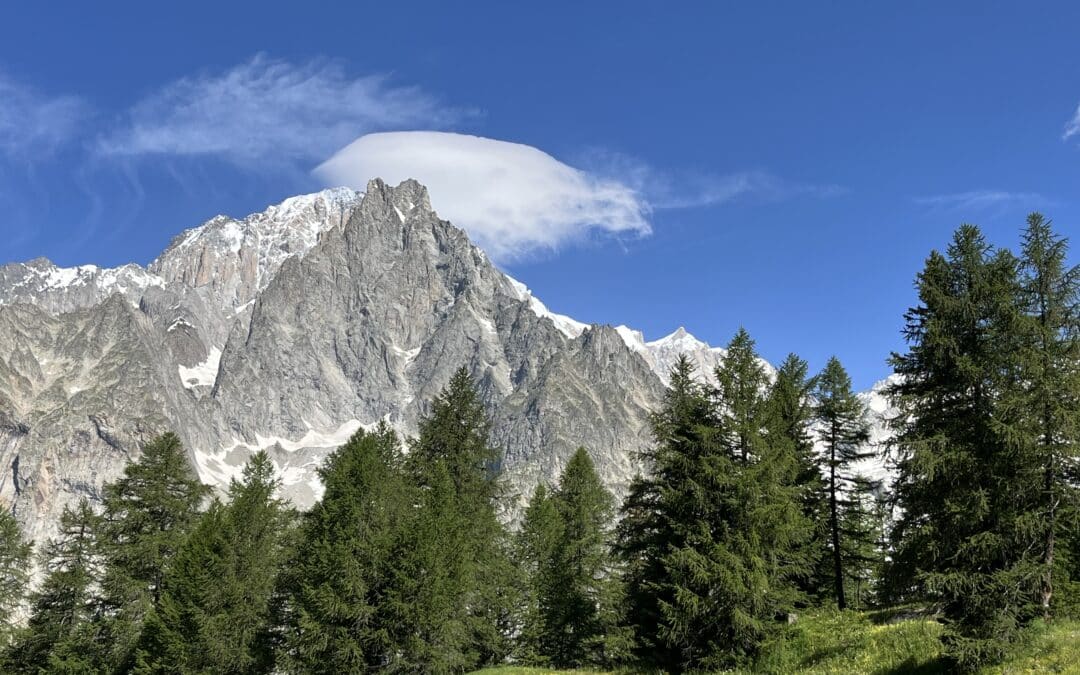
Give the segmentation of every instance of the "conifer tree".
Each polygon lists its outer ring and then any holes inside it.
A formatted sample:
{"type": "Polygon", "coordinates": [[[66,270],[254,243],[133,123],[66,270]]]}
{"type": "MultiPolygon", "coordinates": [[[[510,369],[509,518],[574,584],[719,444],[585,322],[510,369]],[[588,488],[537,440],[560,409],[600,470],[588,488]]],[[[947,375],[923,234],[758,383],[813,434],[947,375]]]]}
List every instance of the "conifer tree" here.
{"type": "Polygon", "coordinates": [[[199,517],[199,509],[208,494],[208,488],[199,482],[176,435],[167,432],[145,445],[139,458],[126,466],[122,477],[104,487],[103,510],[96,535],[104,567],[95,602],[94,618],[56,646],[53,659],[69,670],[87,669],[98,672],[127,672],[135,667],[135,648],[146,617],[160,606],[164,577],[174,557],[199,517]]]}
{"type": "Polygon", "coordinates": [[[814,436],[811,428],[814,413],[811,400],[815,379],[808,378],[808,363],[794,354],[789,354],[777,371],[767,402],[768,416],[767,427],[770,445],[793,457],[796,465],[794,484],[798,492],[798,500],[803,515],[810,527],[802,557],[807,564],[808,574],[796,580],[799,587],[812,600],[831,593],[831,574],[828,568],[829,512],[826,484],[814,445],[814,436]]]}
{"type": "Polygon", "coordinates": [[[530,596],[534,597],[535,610],[529,612],[530,622],[522,632],[527,641],[527,652],[540,657],[535,660],[561,668],[611,665],[626,649],[626,639],[613,619],[618,616],[619,595],[610,557],[609,527],[613,512],[613,498],[603,485],[587,452],[580,447],[568,463],[552,496],[541,486],[534,495],[535,504],[530,504],[519,538],[518,548],[523,551],[531,581],[530,596]]]}
{"type": "Polygon", "coordinates": [[[144,626],[136,672],[217,673],[265,672],[272,663],[265,639],[268,630],[269,604],[283,550],[283,540],[291,518],[284,502],[274,496],[279,483],[273,464],[264,450],[255,454],[244,468],[241,481],[232,480],[226,505],[215,501],[205,513],[181,547],[164,578],[162,600],[144,626]]]}
{"type": "Polygon", "coordinates": [[[29,564],[33,549],[31,543],[24,541],[21,531],[13,515],[6,509],[0,507],[0,649],[8,644],[14,627],[14,614],[25,596],[27,588],[29,564]]]}
{"type": "Polygon", "coordinates": [[[1021,250],[1021,305],[1025,320],[1021,405],[1029,412],[1031,441],[1041,479],[1039,490],[1038,521],[1041,525],[1043,571],[1039,593],[1042,614],[1049,619],[1052,606],[1057,535],[1069,518],[1062,518],[1062,512],[1075,511],[1078,505],[1077,480],[1080,457],[1080,267],[1067,268],[1068,241],[1053,232],[1050,222],[1037,212],[1028,217],[1021,250]]]}
{"type": "Polygon", "coordinates": [[[495,505],[501,489],[496,474],[500,453],[489,444],[490,423],[469,372],[461,367],[433,403],[431,413],[421,421],[418,436],[411,445],[406,465],[409,475],[421,494],[416,523],[400,552],[393,603],[399,615],[398,623],[413,628],[402,650],[402,667],[454,671],[500,661],[510,652],[509,631],[516,601],[508,595],[510,589],[517,586],[506,533],[496,516],[495,505]]]}
{"type": "Polygon", "coordinates": [[[638,482],[623,509],[627,517],[620,526],[620,548],[629,566],[628,586],[638,638],[653,650],[652,665],[680,670],[725,668],[749,662],[774,628],[776,616],[789,610],[798,596],[793,580],[807,570],[800,553],[809,529],[798,502],[795,455],[787,444],[770,444],[766,434],[768,382],[748,334],[741,330],[730,344],[727,357],[718,369],[719,392],[713,403],[693,379],[691,366],[683,359],[675,366],[665,407],[654,416],[654,476],[638,482]],[[655,618],[654,629],[642,621],[655,618]]]}
{"type": "MultiPolygon", "coordinates": [[[[849,495],[856,487],[856,477],[852,472],[853,464],[874,455],[864,447],[870,438],[865,406],[852,391],[850,378],[837,358],[832,357],[816,380],[814,412],[820,440],[824,448],[824,463],[827,470],[826,478],[828,491],[830,543],[835,598],[839,609],[847,608],[845,589],[846,572],[844,555],[846,534],[857,534],[845,532],[842,523],[846,518],[845,511],[859,506],[859,502],[849,495]]],[[[856,545],[867,545],[874,542],[860,541],[856,545]]]]}
{"type": "Polygon", "coordinates": [[[65,507],[60,520],[59,535],[48,543],[42,554],[42,567],[47,573],[41,587],[32,594],[31,613],[26,626],[2,661],[4,672],[35,674],[47,668],[54,645],[70,636],[77,627],[88,621],[92,614],[91,592],[100,572],[95,535],[96,515],[84,498],[76,509],[65,507]]]}
{"type": "Polygon", "coordinates": [[[856,610],[861,610],[878,599],[878,589],[885,562],[884,524],[885,520],[885,507],[877,492],[879,487],[874,481],[860,474],[855,474],[845,498],[846,503],[841,515],[840,528],[846,602],[856,610]]]}
{"type": "Polygon", "coordinates": [[[766,419],[767,394],[769,385],[764,366],[755,351],[753,340],[744,328],[740,329],[726,347],[726,352],[715,372],[718,384],[717,394],[721,403],[719,412],[722,417],[721,425],[727,442],[732,445],[733,453],[744,463],[760,452],[764,442],[764,423],[766,419]]]}
{"type": "MultiPolygon", "coordinates": [[[[622,518],[616,528],[617,550],[625,565],[624,575],[627,601],[627,620],[632,630],[638,658],[644,663],[664,670],[677,669],[684,658],[682,646],[661,635],[660,628],[666,621],[665,608],[674,605],[677,590],[669,575],[666,563],[667,552],[687,544],[687,528],[692,528],[697,517],[692,503],[683,496],[699,468],[704,457],[715,451],[714,433],[717,421],[708,393],[695,376],[693,366],[685,356],[680,356],[673,367],[663,404],[650,418],[655,444],[643,452],[643,460],[650,468],[650,474],[636,476],[622,506],[622,518]]],[[[701,489],[695,489],[697,496],[702,498],[701,489]]]]}
{"type": "Polygon", "coordinates": [[[325,488],[324,496],[303,518],[295,548],[282,568],[275,616],[281,627],[276,664],[286,673],[374,672],[393,667],[410,627],[395,626],[389,619],[388,597],[394,577],[395,556],[401,554],[397,546],[414,522],[413,512],[419,498],[404,476],[400,445],[394,432],[383,424],[371,433],[361,429],[327,459],[319,474],[325,488]]]}
{"type": "Polygon", "coordinates": [[[558,545],[563,535],[563,522],[554,498],[542,482],[536,487],[525,512],[521,527],[515,538],[514,561],[521,571],[525,587],[521,595],[523,604],[520,633],[515,651],[516,659],[524,663],[537,666],[549,666],[556,647],[551,643],[551,632],[547,621],[550,611],[550,603],[559,583],[558,571],[553,563],[558,545]]]}
{"type": "Polygon", "coordinates": [[[940,603],[946,622],[945,647],[959,668],[970,668],[1001,658],[1022,627],[1038,614],[1042,548],[1035,500],[1040,493],[1024,422],[1028,413],[1015,403],[1024,370],[1021,360],[1024,337],[1018,310],[1019,285],[1016,259],[1006,251],[993,251],[977,228],[966,224],[957,231],[945,256],[933,251],[917,281],[920,304],[907,312],[905,334],[910,348],[890,360],[901,379],[890,391],[899,413],[895,421],[899,471],[893,489],[902,514],[895,525],[892,573],[900,587],[940,603]]]}

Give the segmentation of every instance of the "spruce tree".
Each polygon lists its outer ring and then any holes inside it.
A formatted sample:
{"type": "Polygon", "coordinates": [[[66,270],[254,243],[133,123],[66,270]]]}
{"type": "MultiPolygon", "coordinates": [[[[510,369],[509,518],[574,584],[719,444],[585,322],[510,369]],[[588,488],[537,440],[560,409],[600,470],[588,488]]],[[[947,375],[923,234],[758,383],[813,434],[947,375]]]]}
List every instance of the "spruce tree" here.
{"type": "Polygon", "coordinates": [[[17,522],[9,510],[0,507],[0,648],[5,647],[8,643],[14,630],[14,615],[26,594],[29,571],[29,564],[33,549],[32,544],[24,540],[17,522]]]}
{"type": "MultiPolygon", "coordinates": [[[[860,504],[849,495],[856,488],[856,478],[852,472],[854,464],[875,454],[864,447],[870,438],[865,406],[852,391],[850,378],[837,358],[831,357],[821,375],[816,378],[814,413],[823,450],[828,494],[830,535],[829,539],[835,597],[838,608],[842,610],[847,607],[845,588],[845,533],[841,524],[846,518],[845,511],[860,504]]],[[[862,541],[855,544],[873,543],[862,541]]]]}
{"type": "Polygon", "coordinates": [[[139,458],[126,466],[122,477],[104,487],[103,510],[96,535],[104,566],[102,577],[96,596],[94,618],[56,646],[53,659],[69,670],[88,669],[99,672],[127,672],[135,667],[135,648],[146,617],[160,606],[164,576],[199,515],[199,510],[208,493],[208,488],[199,482],[176,435],[167,432],[145,445],[139,458]]]}
{"type": "Polygon", "coordinates": [[[84,498],[75,510],[65,506],[61,516],[58,536],[50,541],[42,553],[41,563],[46,575],[42,585],[31,596],[31,613],[26,627],[2,660],[4,672],[34,674],[47,668],[50,656],[56,644],[72,635],[75,629],[90,619],[93,609],[91,598],[92,586],[99,577],[100,569],[95,536],[96,515],[84,498]]]}
{"type": "Polygon", "coordinates": [[[318,473],[326,490],[321,500],[304,515],[293,551],[282,567],[275,616],[281,627],[278,637],[277,668],[290,673],[376,672],[394,666],[411,626],[396,626],[390,619],[390,599],[399,543],[413,524],[419,496],[405,478],[400,445],[393,431],[383,425],[371,432],[360,430],[329,457],[318,473]]]}
{"type": "Polygon", "coordinates": [[[1023,379],[1022,353],[1024,331],[1020,329],[1018,261],[1006,251],[993,251],[976,226],[964,225],[956,233],[946,255],[933,251],[917,281],[920,305],[908,311],[904,333],[909,345],[907,353],[894,355],[891,362],[901,379],[890,391],[899,413],[895,420],[898,473],[893,490],[902,514],[892,531],[895,549],[891,568],[895,585],[940,604],[946,624],[945,646],[958,667],[970,668],[1002,657],[1023,626],[1038,614],[1042,548],[1035,500],[1040,493],[1028,435],[1023,432],[1027,411],[1014,403],[1023,379]]]}
{"type": "Polygon", "coordinates": [[[244,468],[241,481],[232,480],[226,505],[215,501],[203,515],[178,552],[164,579],[162,601],[145,623],[136,672],[219,673],[265,672],[272,663],[265,639],[268,629],[270,600],[283,551],[284,538],[291,516],[284,502],[274,496],[279,484],[271,458],[262,450],[254,455],[244,468]]]}
{"type": "Polygon", "coordinates": [[[1061,526],[1071,521],[1067,514],[1078,507],[1076,479],[1080,457],[1080,267],[1067,267],[1068,241],[1053,232],[1050,222],[1037,212],[1028,217],[1021,248],[1021,306],[1025,320],[1021,404],[1029,413],[1029,432],[1041,479],[1039,488],[1038,521],[1041,525],[1042,577],[1039,593],[1042,614],[1049,619],[1052,609],[1056,547],[1059,532],[1069,535],[1069,529],[1061,526]]]}
{"type": "Polygon", "coordinates": [[[613,498],[603,485],[587,452],[580,447],[568,463],[552,496],[541,486],[534,495],[518,538],[530,576],[530,597],[534,597],[535,609],[527,613],[531,620],[522,631],[527,643],[527,652],[538,656],[535,661],[561,668],[611,665],[625,652],[626,640],[613,619],[618,616],[619,591],[610,556],[609,528],[613,512],[613,498]]]}
{"type": "Polygon", "coordinates": [[[662,406],[650,418],[655,444],[643,452],[642,460],[650,467],[650,473],[634,478],[621,510],[622,517],[616,528],[617,550],[625,565],[624,576],[627,598],[627,620],[632,630],[638,658],[645,664],[664,670],[678,669],[683,659],[683,646],[661,634],[660,628],[667,620],[665,609],[675,603],[676,587],[669,575],[666,558],[669,551],[686,545],[688,527],[692,528],[697,518],[693,504],[683,496],[691,486],[700,500],[703,491],[691,483],[705,456],[715,451],[714,431],[717,423],[714,408],[708,393],[695,376],[694,367],[685,356],[680,356],[673,367],[662,406]]]}
{"type": "Polygon", "coordinates": [[[510,652],[509,633],[516,602],[509,590],[517,586],[506,533],[496,516],[495,505],[501,489],[496,474],[501,454],[489,444],[490,422],[469,372],[461,367],[433,403],[431,411],[421,422],[418,437],[412,442],[406,465],[409,476],[421,493],[415,526],[400,550],[393,604],[399,614],[398,623],[412,627],[402,651],[402,667],[447,671],[470,669],[502,660],[510,652]]]}
{"type": "Polygon", "coordinates": [[[883,500],[878,494],[879,486],[872,480],[860,474],[855,474],[845,497],[846,505],[842,512],[840,522],[841,542],[846,602],[856,610],[861,610],[878,600],[878,591],[885,561],[886,550],[884,527],[886,510],[883,500]]]}
{"type": "Polygon", "coordinates": [[[793,580],[807,571],[801,552],[810,527],[802,515],[795,483],[797,464],[788,444],[770,444],[766,428],[768,380],[747,333],[739,331],[716,375],[721,387],[712,401],[695,380],[688,362],[681,358],[674,371],[665,405],[653,419],[658,446],[651,454],[655,474],[635,485],[623,510],[627,517],[620,525],[620,550],[628,561],[628,590],[638,639],[652,651],[651,665],[676,670],[726,668],[750,662],[776,626],[775,617],[791,609],[798,596],[793,580]]]}
{"type": "Polygon", "coordinates": [[[558,571],[553,563],[559,543],[563,536],[563,521],[555,500],[542,482],[535,489],[526,509],[520,529],[515,536],[514,561],[521,571],[525,588],[521,595],[523,604],[519,637],[516,641],[515,658],[520,662],[536,666],[549,666],[556,647],[551,642],[552,631],[548,627],[551,599],[556,594],[559,581],[558,571]]]}
{"type": "Polygon", "coordinates": [[[808,569],[806,576],[797,579],[798,586],[808,598],[815,600],[831,593],[831,576],[828,557],[829,523],[828,492],[814,443],[812,393],[816,379],[808,378],[808,363],[794,354],[789,354],[777,371],[767,402],[768,414],[767,428],[770,445],[793,457],[796,465],[794,484],[803,515],[810,527],[802,555],[808,569]]]}
{"type": "Polygon", "coordinates": [[[740,329],[726,347],[726,352],[715,372],[718,384],[717,394],[720,404],[721,423],[726,440],[732,445],[732,453],[745,463],[761,450],[764,443],[764,425],[767,415],[768,378],[764,367],[754,348],[754,342],[745,328],[740,329]]]}

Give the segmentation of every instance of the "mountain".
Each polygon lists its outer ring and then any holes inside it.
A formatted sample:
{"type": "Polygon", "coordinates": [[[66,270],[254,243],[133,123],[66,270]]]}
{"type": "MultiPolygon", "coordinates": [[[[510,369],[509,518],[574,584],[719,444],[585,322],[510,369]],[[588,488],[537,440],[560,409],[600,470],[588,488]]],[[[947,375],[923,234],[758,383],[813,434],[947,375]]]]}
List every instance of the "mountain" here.
{"type": "Polygon", "coordinates": [[[293,198],[239,221],[222,215],[181,234],[148,266],[59,268],[43,259],[0,266],[0,464],[0,502],[10,504],[27,533],[39,540],[52,533],[62,508],[85,496],[98,500],[102,485],[116,478],[146,440],[167,429],[179,433],[202,480],[223,489],[255,450],[267,449],[280,470],[286,496],[305,508],[322,494],[315,470],[327,454],[356,430],[385,420],[406,436],[414,433],[425,406],[462,364],[472,372],[493,418],[492,439],[504,451],[503,472],[510,489],[509,513],[516,513],[537,482],[553,480],[579,445],[588,448],[605,483],[621,494],[640,467],[635,456],[650,440],[646,417],[660,402],[669,369],[679,354],[687,353],[707,378],[723,353],[681,330],[651,343],[630,328],[585,324],[552,312],[522,284],[502,273],[460,230],[436,216],[424,187],[411,180],[392,188],[375,179],[363,194],[341,188],[293,198]]]}

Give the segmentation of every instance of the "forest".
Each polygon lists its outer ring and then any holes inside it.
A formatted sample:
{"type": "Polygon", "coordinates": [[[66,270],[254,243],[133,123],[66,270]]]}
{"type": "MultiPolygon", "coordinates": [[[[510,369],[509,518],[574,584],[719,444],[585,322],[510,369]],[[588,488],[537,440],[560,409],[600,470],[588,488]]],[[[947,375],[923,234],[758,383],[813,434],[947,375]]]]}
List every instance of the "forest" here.
{"type": "Polygon", "coordinates": [[[734,334],[711,383],[684,358],[674,367],[663,404],[650,418],[654,441],[622,502],[603,486],[586,447],[567,459],[556,482],[539,485],[514,518],[502,511],[512,500],[499,476],[501,450],[490,443],[490,421],[469,372],[463,367],[430,405],[416,438],[402,439],[387,425],[358,431],[318,471],[326,492],[312,509],[300,513],[278,497],[275,467],[265,452],[255,454],[224,496],[201,484],[176,434],[161,434],[95,502],[64,511],[58,537],[32,546],[6,509],[0,515],[0,671],[7,673],[458,673],[495,666],[659,672],[784,671],[775,661],[778,648],[815,612],[897,611],[934,621],[940,671],[972,672],[1004,661],[1039,627],[1080,618],[1080,270],[1069,266],[1068,242],[1040,214],[1030,215],[1016,251],[991,245],[977,226],[961,225],[943,252],[932,251],[915,279],[918,302],[901,318],[905,350],[892,355],[890,442],[871,445],[867,412],[840,360],[832,357],[818,374],[793,353],[770,375],[745,329],[734,334]],[[882,456],[891,476],[883,483],[860,473],[860,462],[882,456]]]}

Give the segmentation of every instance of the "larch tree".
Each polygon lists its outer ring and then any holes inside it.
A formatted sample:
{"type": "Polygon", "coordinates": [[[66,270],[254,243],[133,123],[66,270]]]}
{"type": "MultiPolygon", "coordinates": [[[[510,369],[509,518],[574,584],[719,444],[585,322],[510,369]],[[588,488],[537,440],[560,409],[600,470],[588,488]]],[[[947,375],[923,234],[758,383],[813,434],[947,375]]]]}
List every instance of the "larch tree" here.
{"type": "MultiPolygon", "coordinates": [[[[853,392],[850,378],[838,359],[833,356],[817,379],[814,391],[814,413],[819,439],[823,447],[823,459],[827,484],[829,516],[829,542],[835,598],[838,608],[842,610],[847,607],[845,588],[845,534],[855,536],[855,532],[845,532],[842,525],[846,518],[846,510],[859,507],[860,502],[851,495],[858,486],[854,470],[856,463],[875,454],[865,446],[870,438],[865,405],[853,392]]],[[[869,542],[855,542],[862,545],[869,542]]]]}

